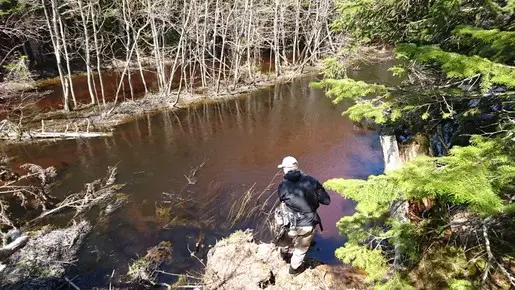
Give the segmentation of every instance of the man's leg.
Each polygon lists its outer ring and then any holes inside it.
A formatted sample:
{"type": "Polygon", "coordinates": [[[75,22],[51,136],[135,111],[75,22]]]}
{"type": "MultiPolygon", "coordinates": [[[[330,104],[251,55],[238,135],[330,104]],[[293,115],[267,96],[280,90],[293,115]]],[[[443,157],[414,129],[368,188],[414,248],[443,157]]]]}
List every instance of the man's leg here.
{"type": "Polygon", "coordinates": [[[275,213],[277,216],[275,221],[280,220],[280,224],[276,223],[275,226],[275,232],[282,232],[281,236],[277,240],[276,245],[278,246],[281,258],[285,261],[289,262],[291,256],[294,243],[293,239],[287,234],[288,230],[285,224],[289,223],[285,219],[284,214],[288,212],[288,210],[284,202],[281,202],[279,206],[279,211],[275,213]],[[284,232],[280,231],[284,229],[284,232]]]}
{"type": "Polygon", "coordinates": [[[291,256],[293,250],[294,242],[291,237],[288,236],[285,232],[279,240],[278,240],[276,244],[279,249],[280,257],[289,264],[291,256]]]}
{"type": "Polygon", "coordinates": [[[298,227],[297,230],[298,235],[295,239],[294,244],[294,249],[290,264],[290,265],[293,270],[297,270],[302,264],[304,260],[306,254],[310,246],[311,242],[313,238],[314,231],[314,227],[310,226],[306,226],[302,227],[298,227]]]}

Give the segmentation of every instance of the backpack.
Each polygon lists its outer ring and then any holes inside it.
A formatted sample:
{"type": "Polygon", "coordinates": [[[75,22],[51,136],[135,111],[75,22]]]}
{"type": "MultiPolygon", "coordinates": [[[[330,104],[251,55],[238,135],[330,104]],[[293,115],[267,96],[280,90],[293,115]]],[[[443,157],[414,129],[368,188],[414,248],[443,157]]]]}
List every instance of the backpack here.
{"type": "Polygon", "coordinates": [[[296,226],[297,226],[296,217],[295,213],[288,208],[285,203],[281,202],[279,206],[274,209],[274,234],[275,236],[273,242],[275,245],[282,238],[284,234],[291,230],[295,230],[296,226]]]}

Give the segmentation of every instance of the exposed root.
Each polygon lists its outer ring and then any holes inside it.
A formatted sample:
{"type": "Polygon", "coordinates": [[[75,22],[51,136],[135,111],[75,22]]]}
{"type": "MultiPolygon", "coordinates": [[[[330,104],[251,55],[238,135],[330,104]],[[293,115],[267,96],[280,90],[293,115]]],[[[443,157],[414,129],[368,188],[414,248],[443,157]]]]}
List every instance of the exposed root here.
{"type": "Polygon", "coordinates": [[[99,204],[116,204],[116,194],[119,189],[123,187],[123,184],[115,184],[116,179],[117,169],[116,167],[109,167],[108,169],[107,178],[99,179],[85,185],[85,190],[68,196],[53,209],[44,212],[38,217],[33,222],[49,215],[58,213],[66,209],[75,209],[75,217],[85,213],[93,207],[99,204]]]}

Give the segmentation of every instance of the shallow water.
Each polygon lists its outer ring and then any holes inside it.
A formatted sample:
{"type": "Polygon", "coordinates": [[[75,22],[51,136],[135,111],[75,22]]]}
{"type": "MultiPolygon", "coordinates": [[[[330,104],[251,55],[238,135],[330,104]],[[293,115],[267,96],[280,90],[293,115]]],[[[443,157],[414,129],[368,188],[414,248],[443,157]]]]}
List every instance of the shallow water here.
{"type": "MultiPolygon", "coordinates": [[[[129,203],[106,221],[97,224],[83,247],[77,267],[70,270],[70,276],[80,275],[76,282],[82,289],[109,285],[109,277],[115,269],[115,275],[126,273],[128,264],[139,256],[144,256],[148,248],[168,239],[173,245],[172,263],[164,267],[165,271],[178,272],[200,270],[200,263],[189,255],[199,237],[205,235],[207,245],[235,230],[258,226],[256,220],[236,223],[232,228],[226,221],[232,204],[241,202],[243,194],[252,187],[256,193],[263,192],[260,203],[271,195],[270,203],[277,201],[275,190],[282,176],[273,179],[278,170],[277,165],[285,155],[293,155],[298,159],[302,170],[323,182],[332,177],[362,178],[383,172],[384,163],[377,132],[360,128],[341,115],[344,105],[335,106],[320,91],[309,88],[308,84],[314,78],[306,78],[257,92],[240,99],[145,117],[117,128],[113,138],[65,141],[54,143],[23,145],[4,149],[9,155],[16,156],[15,163],[28,161],[45,166],[56,166],[62,181],[56,188],[55,195],[63,197],[66,193],[80,190],[83,183],[104,176],[108,166],[117,165],[119,170],[118,180],[126,185],[122,192],[129,194],[129,203]],[[203,162],[202,167],[197,170],[189,185],[186,176],[203,162]],[[171,206],[172,210],[168,215],[159,214],[159,208],[171,206]],[[264,190],[272,182],[271,189],[264,190]]],[[[326,231],[315,234],[316,248],[309,254],[329,263],[339,263],[334,256],[334,250],[345,242],[336,229],[336,223],[341,216],[353,214],[354,203],[331,191],[332,204],[318,209],[326,231]]],[[[354,74],[361,79],[384,83],[391,83],[396,81],[384,68],[389,64],[370,65],[354,74]]],[[[171,280],[164,276],[163,281],[171,280]]]]}

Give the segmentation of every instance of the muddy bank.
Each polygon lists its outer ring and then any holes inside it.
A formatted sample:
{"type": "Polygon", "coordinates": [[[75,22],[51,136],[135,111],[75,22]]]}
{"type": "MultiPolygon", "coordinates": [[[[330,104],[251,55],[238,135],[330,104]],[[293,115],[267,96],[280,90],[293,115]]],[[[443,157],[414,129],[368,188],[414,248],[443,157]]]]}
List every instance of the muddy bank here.
{"type": "Polygon", "coordinates": [[[164,95],[156,93],[151,93],[139,99],[120,101],[116,103],[112,102],[102,105],[80,105],[75,111],[69,112],[52,110],[45,113],[40,113],[28,123],[24,125],[23,132],[18,131],[12,126],[0,126],[0,135],[8,137],[10,143],[55,139],[66,139],[110,136],[109,132],[113,131],[116,126],[132,121],[142,116],[151,115],[160,112],[167,111],[209,103],[213,103],[237,98],[245,96],[252,92],[268,88],[280,83],[285,83],[300,77],[318,74],[322,70],[318,65],[302,69],[285,70],[282,75],[277,77],[271,74],[263,74],[255,78],[251,84],[247,82],[238,84],[234,88],[230,85],[222,87],[218,93],[209,88],[198,88],[193,91],[179,93],[175,91],[170,95],[164,95]],[[19,136],[14,139],[10,136],[19,136]]]}
{"type": "Polygon", "coordinates": [[[343,265],[332,266],[323,264],[313,259],[306,259],[308,267],[304,272],[294,277],[288,273],[289,265],[280,258],[277,248],[271,244],[254,242],[252,231],[237,231],[227,238],[218,242],[208,253],[205,273],[203,277],[203,289],[311,289],[367,289],[363,281],[364,275],[361,271],[349,266],[343,265]]]}

